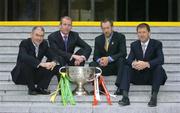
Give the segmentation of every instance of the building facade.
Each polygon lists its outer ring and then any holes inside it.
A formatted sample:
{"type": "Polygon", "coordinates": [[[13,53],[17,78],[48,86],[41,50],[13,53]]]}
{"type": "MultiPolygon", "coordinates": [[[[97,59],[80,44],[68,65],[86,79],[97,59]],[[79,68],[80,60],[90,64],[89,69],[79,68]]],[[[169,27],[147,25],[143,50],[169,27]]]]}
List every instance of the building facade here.
{"type": "Polygon", "coordinates": [[[104,18],[109,18],[115,21],[180,21],[180,0],[0,0],[0,21],[22,21],[26,20],[31,21],[56,21],[60,20],[60,17],[67,15],[73,18],[73,20],[80,21],[98,21],[104,18]]]}

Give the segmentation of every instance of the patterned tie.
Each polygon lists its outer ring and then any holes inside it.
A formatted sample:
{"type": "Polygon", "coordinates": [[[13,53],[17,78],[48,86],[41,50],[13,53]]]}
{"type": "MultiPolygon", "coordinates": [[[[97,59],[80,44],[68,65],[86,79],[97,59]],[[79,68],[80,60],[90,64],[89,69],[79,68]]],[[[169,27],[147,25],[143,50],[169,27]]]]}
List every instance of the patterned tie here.
{"type": "Polygon", "coordinates": [[[67,49],[68,37],[66,36],[64,36],[64,39],[65,49],[67,53],[67,49]]]}
{"type": "Polygon", "coordinates": [[[109,45],[109,38],[105,38],[105,50],[108,51],[109,45]]]}
{"type": "Polygon", "coordinates": [[[38,57],[39,47],[38,45],[35,45],[35,51],[36,57],[38,57]]]}
{"type": "Polygon", "coordinates": [[[142,44],[143,56],[144,57],[145,56],[146,46],[145,44],[142,44]]]}

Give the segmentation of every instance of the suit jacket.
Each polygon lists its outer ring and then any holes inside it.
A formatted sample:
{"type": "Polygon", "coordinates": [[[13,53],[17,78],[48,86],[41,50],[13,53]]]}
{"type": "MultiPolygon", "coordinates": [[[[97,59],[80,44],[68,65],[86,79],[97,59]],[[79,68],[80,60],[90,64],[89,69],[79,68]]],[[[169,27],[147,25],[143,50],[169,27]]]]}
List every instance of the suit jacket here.
{"type": "Polygon", "coordinates": [[[38,57],[35,56],[35,48],[31,40],[31,38],[27,38],[29,39],[22,40],[19,46],[19,51],[17,59],[17,62],[13,70],[11,71],[12,79],[16,84],[26,84],[26,83],[25,79],[23,75],[21,75],[21,70],[24,68],[20,65],[23,63],[24,63],[30,66],[35,69],[40,63],[44,56],[45,56],[49,59],[52,60],[56,60],[56,59],[53,54],[49,47],[48,48],[48,44],[47,41],[43,40],[43,41],[39,46],[39,48],[38,57]]]}
{"type": "MultiPolygon", "coordinates": [[[[62,36],[61,35],[60,31],[56,31],[54,32],[48,36],[48,38],[50,46],[54,52],[57,56],[57,57],[63,57],[66,61],[70,61],[70,59],[72,55],[73,54],[76,47],[80,47],[82,50],[83,55],[88,59],[90,55],[92,50],[90,46],[84,41],[82,40],[77,32],[71,31],[70,32],[68,36],[67,53],[65,49],[65,44],[62,36]]],[[[59,58],[59,63],[61,62],[59,58]]]]}
{"type": "Polygon", "coordinates": [[[125,58],[127,54],[126,45],[125,36],[122,34],[114,31],[109,44],[108,51],[106,51],[104,47],[105,43],[105,38],[104,34],[101,35],[95,38],[95,44],[94,55],[93,60],[96,61],[98,60],[96,59],[98,59],[105,56],[111,56],[111,58],[115,61],[119,59],[120,58],[125,58]]]}
{"type": "Polygon", "coordinates": [[[149,43],[145,52],[144,58],[143,55],[143,51],[141,46],[141,42],[138,40],[132,43],[131,44],[131,48],[130,53],[128,57],[128,61],[127,59],[129,65],[133,64],[132,63],[135,59],[137,60],[148,61],[150,65],[151,68],[152,66],[152,68],[157,66],[158,65],[163,65],[164,63],[164,55],[162,49],[162,43],[159,41],[154,39],[150,39],[149,42],[149,43]]]}
{"type": "MultiPolygon", "coordinates": [[[[143,51],[142,49],[140,40],[138,40],[134,42],[131,43],[131,48],[130,53],[127,60],[128,65],[131,66],[131,65],[134,60],[138,60],[145,61],[149,62],[151,70],[152,69],[157,67],[156,66],[165,64],[164,63],[164,55],[162,49],[162,43],[159,41],[154,39],[150,39],[149,42],[149,43],[146,49],[144,57],[143,56],[143,51]]],[[[163,71],[162,73],[164,76],[164,80],[162,84],[164,84],[167,78],[167,76],[164,69],[161,71],[163,71]]],[[[147,70],[145,69],[146,70],[141,70],[144,72],[147,70]]],[[[147,72],[146,74],[148,74],[147,72]]]]}

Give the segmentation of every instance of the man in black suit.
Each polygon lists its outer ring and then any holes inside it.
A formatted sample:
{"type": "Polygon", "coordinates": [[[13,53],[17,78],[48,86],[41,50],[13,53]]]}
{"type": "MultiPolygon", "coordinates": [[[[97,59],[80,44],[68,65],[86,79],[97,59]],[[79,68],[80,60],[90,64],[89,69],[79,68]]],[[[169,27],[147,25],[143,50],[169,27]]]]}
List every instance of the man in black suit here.
{"type": "Polygon", "coordinates": [[[128,95],[130,84],[131,83],[138,85],[152,85],[151,98],[148,104],[149,107],[153,107],[157,105],[157,95],[159,91],[160,85],[163,85],[165,82],[167,78],[165,71],[162,66],[164,63],[164,57],[162,49],[162,44],[160,41],[153,39],[150,38],[150,27],[148,24],[144,23],[137,25],[137,33],[139,40],[135,41],[131,43],[130,53],[127,60],[127,66],[125,66],[123,73],[122,79],[120,87],[123,91],[123,96],[122,100],[119,101],[119,104],[125,106],[125,105],[129,105],[130,103],[128,96],[128,95]]]}
{"type": "MultiPolygon", "coordinates": [[[[115,85],[118,87],[119,87],[119,81],[121,81],[121,77],[122,71],[127,53],[126,48],[126,44],[125,37],[124,35],[113,30],[113,22],[107,19],[106,19],[101,22],[101,28],[103,32],[101,35],[96,37],[95,40],[95,46],[93,60],[94,61],[89,64],[91,66],[95,66],[101,67],[103,76],[117,75],[117,77],[115,85]]],[[[115,94],[118,95],[120,94],[120,90],[118,88],[115,94]]]]}
{"type": "MultiPolygon", "coordinates": [[[[82,40],[77,32],[71,31],[72,27],[72,20],[70,17],[66,16],[65,16],[61,18],[60,28],[61,29],[52,33],[48,36],[49,43],[51,48],[56,55],[58,59],[59,65],[55,67],[54,72],[57,76],[59,72],[59,68],[62,66],[68,65],[71,66],[82,66],[84,65],[86,60],[88,59],[90,55],[92,50],[90,46],[84,41],[82,40]],[[81,48],[75,53],[74,52],[76,47],[77,47],[81,48]]],[[[59,78],[58,79],[59,81],[59,78]]]]}
{"type": "Polygon", "coordinates": [[[16,83],[14,84],[20,84],[27,85],[28,87],[28,94],[32,95],[41,94],[50,94],[50,93],[47,89],[51,79],[53,75],[51,71],[55,66],[56,64],[56,60],[52,52],[48,46],[48,42],[43,39],[44,35],[44,31],[45,32],[43,27],[35,27],[32,29],[31,38],[26,39],[22,40],[19,47],[19,51],[16,65],[14,69],[13,69],[11,73],[13,81],[16,83]],[[44,56],[45,56],[52,61],[50,62],[41,62],[44,56]],[[34,85],[37,84],[37,87],[34,85]]]}

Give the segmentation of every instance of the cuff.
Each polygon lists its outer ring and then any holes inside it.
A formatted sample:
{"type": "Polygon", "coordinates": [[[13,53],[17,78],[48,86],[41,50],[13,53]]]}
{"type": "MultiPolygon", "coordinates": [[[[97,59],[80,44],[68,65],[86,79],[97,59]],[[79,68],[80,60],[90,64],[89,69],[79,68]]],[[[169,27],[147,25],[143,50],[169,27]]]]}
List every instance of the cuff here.
{"type": "Polygon", "coordinates": [[[99,57],[96,61],[98,64],[100,62],[100,58],[99,57]]]}
{"type": "Polygon", "coordinates": [[[110,56],[108,56],[108,60],[110,63],[114,61],[114,59],[110,56]]]}
{"type": "Polygon", "coordinates": [[[84,61],[86,61],[86,57],[83,55],[80,56],[82,57],[84,61]]]}

